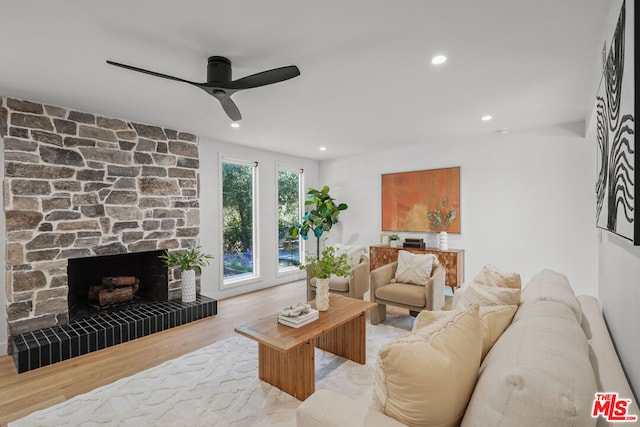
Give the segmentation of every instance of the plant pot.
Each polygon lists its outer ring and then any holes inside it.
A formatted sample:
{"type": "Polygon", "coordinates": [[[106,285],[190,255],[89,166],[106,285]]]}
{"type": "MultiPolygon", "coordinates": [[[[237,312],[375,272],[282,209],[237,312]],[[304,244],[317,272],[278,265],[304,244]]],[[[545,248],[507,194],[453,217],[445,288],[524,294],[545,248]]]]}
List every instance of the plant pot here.
{"type": "Polygon", "coordinates": [[[191,302],[195,301],[196,297],[196,277],[195,270],[185,270],[181,272],[182,290],[182,302],[191,302]]]}
{"type": "Polygon", "coordinates": [[[448,250],[448,233],[445,231],[441,231],[439,234],[439,249],[442,250],[448,250]]]}
{"type": "Polygon", "coordinates": [[[329,278],[316,278],[316,307],[318,311],[327,311],[329,307],[329,278]]]}
{"type": "Polygon", "coordinates": [[[390,243],[390,247],[395,248],[399,246],[399,240],[391,240],[390,243]]]}

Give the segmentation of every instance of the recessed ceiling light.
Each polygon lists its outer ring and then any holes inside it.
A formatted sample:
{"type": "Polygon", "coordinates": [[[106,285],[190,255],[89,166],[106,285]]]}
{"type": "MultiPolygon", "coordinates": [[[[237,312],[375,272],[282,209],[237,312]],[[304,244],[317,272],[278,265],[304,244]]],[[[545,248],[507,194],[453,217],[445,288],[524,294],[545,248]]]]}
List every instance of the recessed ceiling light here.
{"type": "Polygon", "coordinates": [[[486,115],[482,116],[481,120],[484,121],[488,121],[492,120],[493,117],[490,115],[486,115]]]}
{"type": "Polygon", "coordinates": [[[237,122],[232,122],[230,126],[233,128],[239,128],[240,126],[241,125],[237,122]]]}
{"type": "Polygon", "coordinates": [[[439,65],[444,63],[447,59],[447,57],[443,55],[436,55],[438,56],[434,56],[431,60],[431,63],[435,65],[439,65]]]}
{"type": "Polygon", "coordinates": [[[328,149],[324,146],[322,146],[318,148],[320,149],[318,150],[322,151],[326,151],[328,149]]]}

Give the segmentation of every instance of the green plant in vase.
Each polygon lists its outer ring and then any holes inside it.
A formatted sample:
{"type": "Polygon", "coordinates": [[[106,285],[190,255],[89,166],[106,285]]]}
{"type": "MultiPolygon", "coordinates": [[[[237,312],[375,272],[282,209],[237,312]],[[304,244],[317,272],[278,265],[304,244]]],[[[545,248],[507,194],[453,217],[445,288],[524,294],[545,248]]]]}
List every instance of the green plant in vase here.
{"type": "Polygon", "coordinates": [[[209,260],[214,257],[201,251],[201,246],[188,248],[184,251],[169,252],[167,249],[164,254],[159,257],[167,267],[179,267],[181,271],[182,289],[182,302],[191,302],[195,301],[196,295],[196,287],[195,270],[201,271],[202,268],[209,265],[209,260]]]}
{"type": "Polygon", "coordinates": [[[399,235],[395,234],[391,234],[390,236],[389,234],[389,242],[391,247],[397,247],[400,239],[399,235]]]}
{"type": "Polygon", "coordinates": [[[307,255],[305,260],[305,264],[298,268],[307,270],[310,275],[316,278],[316,308],[320,311],[326,311],[329,307],[329,281],[332,275],[341,276],[346,276],[351,274],[351,267],[348,262],[347,255],[343,253],[338,255],[333,247],[330,246],[325,248],[319,258],[307,255]]]}
{"type": "Polygon", "coordinates": [[[429,231],[434,232],[440,232],[439,243],[439,248],[442,250],[448,250],[448,241],[447,228],[456,220],[456,211],[455,206],[451,206],[447,211],[446,204],[446,199],[442,201],[442,202],[439,208],[435,209],[427,214],[430,225],[429,231]]]}

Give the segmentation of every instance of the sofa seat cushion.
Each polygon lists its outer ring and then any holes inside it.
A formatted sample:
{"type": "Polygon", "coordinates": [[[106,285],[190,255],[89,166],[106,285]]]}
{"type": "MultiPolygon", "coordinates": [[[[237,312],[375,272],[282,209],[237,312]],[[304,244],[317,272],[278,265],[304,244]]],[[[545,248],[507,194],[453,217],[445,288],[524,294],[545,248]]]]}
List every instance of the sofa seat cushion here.
{"type": "Polygon", "coordinates": [[[476,386],[466,411],[462,426],[486,426],[495,425],[512,426],[582,426],[586,427],[595,425],[596,419],[591,417],[591,408],[597,383],[590,363],[587,339],[569,306],[552,301],[538,301],[535,305],[539,315],[522,315],[509,326],[483,361],[476,386]]]}
{"type": "Polygon", "coordinates": [[[582,321],[582,313],[580,305],[572,289],[566,276],[551,270],[546,269],[539,272],[527,283],[522,292],[521,298],[524,303],[534,301],[544,300],[555,301],[566,305],[571,309],[580,324],[582,321]]]}
{"type": "Polygon", "coordinates": [[[376,289],[375,296],[381,300],[392,301],[396,304],[398,303],[415,307],[421,308],[426,306],[426,290],[424,286],[409,285],[404,283],[391,283],[376,289]]]}
{"type": "Polygon", "coordinates": [[[473,305],[462,311],[454,312],[413,333],[399,338],[386,344],[380,349],[374,375],[374,406],[387,415],[407,425],[434,426],[442,427],[459,425],[475,383],[480,363],[481,343],[480,324],[477,305],[473,305]]]}
{"type": "MultiPolygon", "coordinates": [[[[329,289],[332,290],[342,292],[349,292],[349,285],[350,281],[348,277],[344,277],[332,275],[329,282],[329,289]]],[[[311,287],[316,288],[316,278],[311,278],[309,281],[311,287]]]]}

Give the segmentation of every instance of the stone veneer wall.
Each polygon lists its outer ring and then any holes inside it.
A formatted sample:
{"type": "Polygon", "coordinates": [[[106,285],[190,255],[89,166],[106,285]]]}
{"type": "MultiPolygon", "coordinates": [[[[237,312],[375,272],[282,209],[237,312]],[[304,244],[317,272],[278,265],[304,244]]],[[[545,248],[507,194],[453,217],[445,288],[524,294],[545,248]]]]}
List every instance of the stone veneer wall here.
{"type": "MultiPolygon", "coordinates": [[[[156,126],[130,122],[33,102],[2,97],[0,107],[0,133],[4,141],[5,158],[3,187],[6,224],[6,280],[8,333],[12,335],[68,322],[67,283],[67,259],[165,249],[178,249],[196,245],[199,234],[198,176],[199,161],[196,135],[156,126]]],[[[170,273],[169,290],[170,300],[181,297],[179,269],[170,273]]]]}

